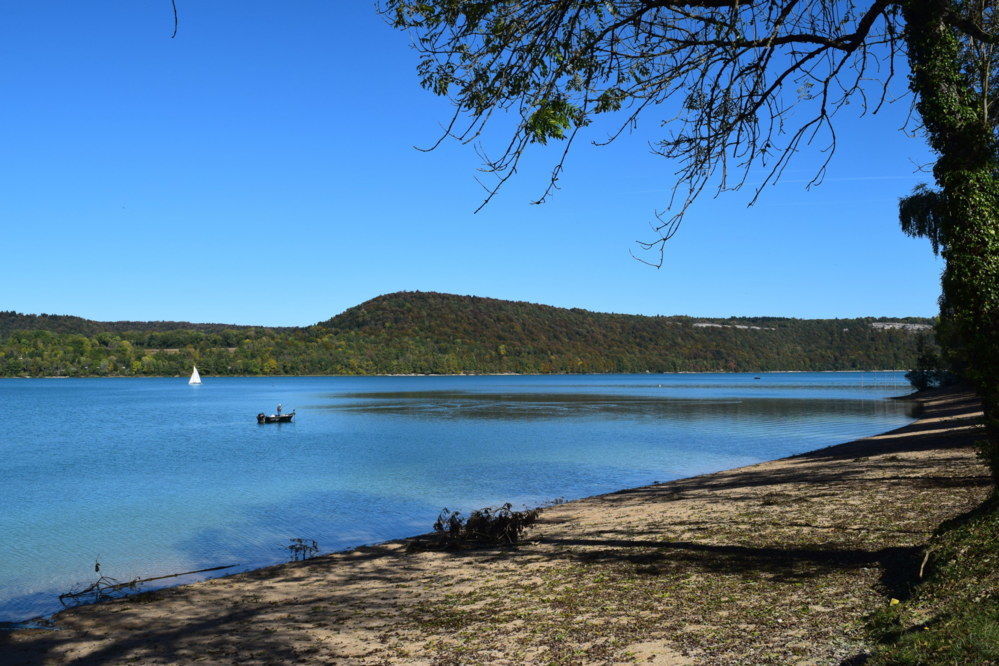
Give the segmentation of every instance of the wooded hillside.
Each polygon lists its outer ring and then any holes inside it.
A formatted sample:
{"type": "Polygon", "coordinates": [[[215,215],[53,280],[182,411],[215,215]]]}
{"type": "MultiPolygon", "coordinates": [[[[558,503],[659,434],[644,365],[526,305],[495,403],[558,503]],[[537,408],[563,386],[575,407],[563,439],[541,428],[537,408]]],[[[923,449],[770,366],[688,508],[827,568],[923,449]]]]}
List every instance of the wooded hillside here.
{"type": "Polygon", "coordinates": [[[377,297],[314,326],[301,328],[265,328],[179,322],[97,322],[76,317],[0,312],[0,373],[4,376],[183,375],[196,363],[205,375],[511,372],[532,373],[908,369],[914,365],[918,338],[928,333],[932,320],[919,318],[806,320],[770,317],[710,319],[611,314],[494,299],[427,292],[400,292],[377,297]]]}

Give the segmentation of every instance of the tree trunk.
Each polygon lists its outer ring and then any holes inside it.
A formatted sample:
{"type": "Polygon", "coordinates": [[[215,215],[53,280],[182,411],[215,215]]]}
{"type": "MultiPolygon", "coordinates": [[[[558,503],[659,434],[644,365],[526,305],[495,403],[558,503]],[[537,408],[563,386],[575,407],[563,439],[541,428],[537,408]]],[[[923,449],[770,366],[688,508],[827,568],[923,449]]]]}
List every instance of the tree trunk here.
{"type": "Polygon", "coordinates": [[[984,115],[972,81],[962,72],[958,38],[944,20],[956,4],[953,0],[906,0],[903,4],[905,35],[911,71],[910,87],[917,96],[917,104],[931,147],[940,155],[933,171],[946,205],[944,235],[946,265],[942,280],[941,317],[941,342],[954,356],[964,376],[976,387],[984,403],[987,433],[982,449],[995,477],[999,480],[999,206],[997,148],[994,132],[984,115]]]}

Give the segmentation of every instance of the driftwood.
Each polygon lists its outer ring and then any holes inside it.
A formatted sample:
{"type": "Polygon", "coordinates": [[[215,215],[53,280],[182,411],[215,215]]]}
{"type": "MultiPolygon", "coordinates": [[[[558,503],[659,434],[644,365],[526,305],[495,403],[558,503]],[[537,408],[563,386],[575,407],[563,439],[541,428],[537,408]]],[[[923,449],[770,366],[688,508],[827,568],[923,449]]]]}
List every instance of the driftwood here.
{"type": "Polygon", "coordinates": [[[141,579],[137,579],[134,583],[142,583],[194,574],[223,570],[232,568],[238,565],[229,565],[219,566],[197,570],[177,573],[141,579]]]}
{"type": "Polygon", "coordinates": [[[924,578],[924,570],[933,549],[932,548],[928,548],[925,553],[919,569],[918,576],[920,580],[924,578]]]}
{"type": "MultiPolygon", "coordinates": [[[[65,607],[71,607],[91,603],[96,603],[122,597],[137,590],[143,583],[194,574],[223,570],[235,567],[237,565],[226,565],[196,570],[145,578],[137,578],[124,582],[102,575],[92,584],[59,595],[59,601],[65,607]]],[[[98,561],[95,565],[95,572],[100,574],[100,565],[98,561]]]]}

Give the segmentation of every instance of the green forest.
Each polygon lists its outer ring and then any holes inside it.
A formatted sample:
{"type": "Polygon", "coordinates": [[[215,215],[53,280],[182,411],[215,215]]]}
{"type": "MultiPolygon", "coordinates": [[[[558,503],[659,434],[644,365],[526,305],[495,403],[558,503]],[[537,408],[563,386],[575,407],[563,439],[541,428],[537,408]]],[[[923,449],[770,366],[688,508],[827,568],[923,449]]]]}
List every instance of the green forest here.
{"type": "Polygon", "coordinates": [[[548,373],[909,369],[915,365],[919,341],[927,335],[934,320],[919,318],[802,319],[767,317],[709,319],[680,316],[647,316],[600,313],[479,297],[423,292],[401,292],[380,296],[312,326],[278,328],[178,322],[100,322],[69,316],[0,312],[0,377],[70,376],[178,376],[188,374],[195,363],[204,375],[449,374],[459,373],[548,373]]]}

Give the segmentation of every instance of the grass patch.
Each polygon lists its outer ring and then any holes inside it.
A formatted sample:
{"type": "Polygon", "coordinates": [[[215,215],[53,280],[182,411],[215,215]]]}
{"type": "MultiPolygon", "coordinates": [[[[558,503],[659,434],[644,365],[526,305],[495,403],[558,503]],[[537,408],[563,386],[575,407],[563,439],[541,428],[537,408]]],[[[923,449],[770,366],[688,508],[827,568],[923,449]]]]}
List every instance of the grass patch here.
{"type": "Polygon", "coordinates": [[[923,580],[919,583],[910,599],[877,611],[869,618],[868,627],[879,644],[868,664],[999,664],[999,495],[994,494],[985,504],[968,514],[944,524],[929,544],[923,580]]]}

